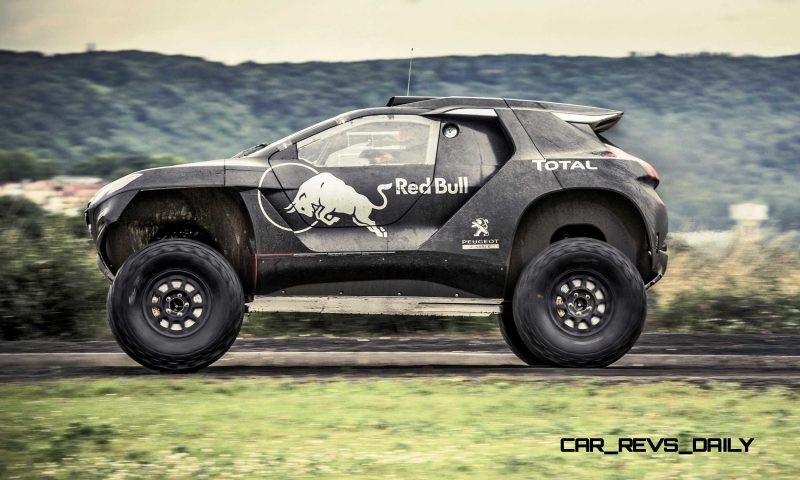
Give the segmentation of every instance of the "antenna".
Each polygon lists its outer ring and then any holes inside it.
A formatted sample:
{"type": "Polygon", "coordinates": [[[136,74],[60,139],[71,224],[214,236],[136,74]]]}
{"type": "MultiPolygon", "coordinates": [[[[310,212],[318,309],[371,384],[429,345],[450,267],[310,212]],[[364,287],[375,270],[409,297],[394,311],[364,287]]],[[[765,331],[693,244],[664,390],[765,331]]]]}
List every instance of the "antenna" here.
{"type": "Polygon", "coordinates": [[[412,46],[411,50],[411,54],[409,62],[408,78],[407,89],[407,96],[411,95],[410,94],[411,76],[412,73],[413,55],[414,50],[412,46]]]}

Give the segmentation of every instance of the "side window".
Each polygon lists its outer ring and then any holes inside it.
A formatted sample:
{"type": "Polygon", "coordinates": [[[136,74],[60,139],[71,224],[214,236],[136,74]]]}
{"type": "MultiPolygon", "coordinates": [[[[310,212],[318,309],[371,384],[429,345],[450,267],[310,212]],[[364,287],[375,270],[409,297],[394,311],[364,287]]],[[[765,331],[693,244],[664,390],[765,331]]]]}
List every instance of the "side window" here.
{"type": "Polygon", "coordinates": [[[328,167],[354,167],[372,165],[433,165],[435,161],[439,122],[422,117],[411,115],[376,115],[356,119],[331,128],[298,143],[298,157],[314,165],[328,167]]]}

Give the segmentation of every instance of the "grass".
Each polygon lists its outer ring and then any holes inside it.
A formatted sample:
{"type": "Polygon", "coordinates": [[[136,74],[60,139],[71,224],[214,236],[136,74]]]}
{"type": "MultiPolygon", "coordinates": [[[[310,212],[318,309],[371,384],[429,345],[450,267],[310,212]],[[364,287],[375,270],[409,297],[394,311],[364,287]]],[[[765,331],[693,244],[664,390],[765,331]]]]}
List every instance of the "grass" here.
{"type": "Polygon", "coordinates": [[[331,478],[642,478],[793,478],[800,469],[797,441],[800,437],[800,397],[796,391],[779,388],[749,390],[729,383],[698,386],[672,382],[613,384],[592,380],[558,383],[503,378],[467,379],[377,379],[312,381],[271,379],[220,380],[198,377],[177,378],[72,380],[0,384],[0,478],[293,478],[308,477],[331,478]],[[721,453],[692,455],[623,453],[617,456],[559,452],[559,438],[577,436],[673,436],[685,439],[695,436],[756,437],[750,454],[721,453]]]}

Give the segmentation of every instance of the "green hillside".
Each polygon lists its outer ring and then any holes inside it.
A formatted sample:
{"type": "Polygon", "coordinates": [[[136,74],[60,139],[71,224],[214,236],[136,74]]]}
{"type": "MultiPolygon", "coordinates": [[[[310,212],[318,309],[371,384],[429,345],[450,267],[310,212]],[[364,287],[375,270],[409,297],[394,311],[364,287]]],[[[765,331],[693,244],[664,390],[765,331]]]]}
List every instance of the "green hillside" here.
{"type": "MultiPolygon", "coordinates": [[[[800,56],[768,58],[716,55],[610,58],[506,55],[502,56],[424,58],[415,60],[412,94],[500,96],[585,104],[626,110],[625,119],[608,135],[623,148],[650,161],[663,176],[660,191],[670,207],[672,229],[721,228],[728,226],[727,204],[744,200],[768,201],[776,227],[800,229],[800,98],[797,94],[800,56]]],[[[25,149],[54,160],[62,172],[73,171],[78,161],[105,154],[144,155],[169,154],[196,160],[226,157],[254,143],[273,140],[307,125],[350,109],[384,104],[390,95],[405,93],[407,62],[401,60],[342,63],[264,64],[247,63],[231,66],[190,57],[138,52],[100,52],[54,56],[0,51],[0,149],[25,149]]]]}

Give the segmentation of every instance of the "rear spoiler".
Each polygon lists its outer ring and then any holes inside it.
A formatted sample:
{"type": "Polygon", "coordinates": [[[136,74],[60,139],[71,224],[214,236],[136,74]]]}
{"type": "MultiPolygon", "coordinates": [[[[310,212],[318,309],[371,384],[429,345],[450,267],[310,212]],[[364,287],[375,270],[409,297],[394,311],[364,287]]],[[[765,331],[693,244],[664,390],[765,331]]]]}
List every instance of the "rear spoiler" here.
{"type": "Polygon", "coordinates": [[[609,113],[597,114],[576,113],[553,111],[554,115],[564,121],[575,124],[575,123],[588,125],[596,134],[608,130],[618,123],[624,113],[621,111],[613,111],[609,113]]]}
{"type": "Polygon", "coordinates": [[[594,132],[599,133],[607,130],[613,127],[620,119],[624,112],[622,111],[596,107],[552,102],[507,99],[506,102],[511,108],[518,109],[528,109],[545,110],[550,112],[562,120],[574,124],[584,124],[590,127],[594,132]]]}

